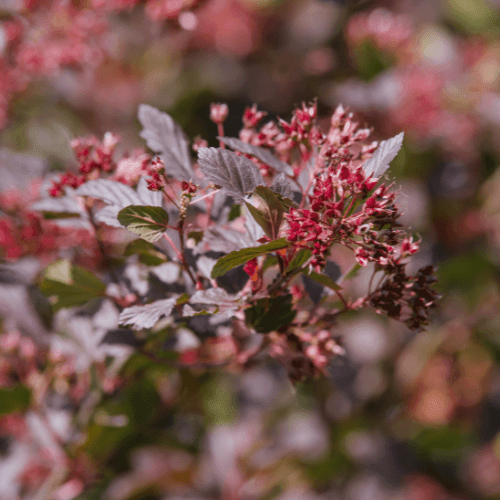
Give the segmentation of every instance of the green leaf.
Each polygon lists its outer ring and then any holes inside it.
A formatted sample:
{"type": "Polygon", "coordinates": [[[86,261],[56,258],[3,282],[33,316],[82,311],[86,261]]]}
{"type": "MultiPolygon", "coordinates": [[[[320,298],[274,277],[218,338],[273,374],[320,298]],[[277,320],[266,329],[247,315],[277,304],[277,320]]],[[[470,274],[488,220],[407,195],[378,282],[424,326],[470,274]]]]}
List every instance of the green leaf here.
{"type": "Polygon", "coordinates": [[[292,295],[288,294],[282,296],[259,299],[255,305],[245,310],[245,315],[246,323],[260,333],[269,333],[283,326],[291,323],[295,317],[297,312],[292,309],[292,295]]]}
{"type": "Polygon", "coordinates": [[[312,271],[308,274],[304,269],[303,273],[319,283],[324,286],[336,291],[340,290],[341,288],[333,279],[326,275],[318,273],[312,271]]]}
{"type": "Polygon", "coordinates": [[[87,290],[98,296],[104,295],[106,289],[106,285],[91,272],[89,270],[82,268],[78,266],[73,266],[71,272],[72,280],[74,285],[81,289],[87,290]]]}
{"type": "Polygon", "coordinates": [[[31,395],[31,391],[25,386],[21,384],[18,384],[10,388],[0,388],[0,415],[2,415],[25,410],[30,405],[31,395]]]}
{"type": "Polygon", "coordinates": [[[278,260],[276,256],[274,255],[269,255],[265,260],[262,267],[262,272],[264,273],[268,268],[279,265],[278,264],[278,260]]]}
{"type": "Polygon", "coordinates": [[[362,268],[362,266],[358,263],[357,263],[353,265],[353,267],[342,276],[339,281],[342,282],[346,280],[352,279],[356,277],[359,273],[359,272],[362,268]]]}
{"type": "Polygon", "coordinates": [[[288,265],[285,271],[287,274],[300,267],[304,265],[311,256],[312,252],[308,249],[301,249],[294,257],[290,263],[288,265]]]}
{"type": "Polygon", "coordinates": [[[106,288],[106,285],[91,272],[78,266],[73,266],[67,261],[63,260],[55,263],[46,270],[45,277],[40,286],[40,290],[45,296],[57,298],[52,306],[54,311],[64,308],[82,305],[93,299],[104,296],[106,288]]]}
{"type": "Polygon", "coordinates": [[[188,233],[188,239],[193,239],[197,245],[199,243],[203,240],[204,232],[202,231],[193,231],[188,233]]]}
{"type": "Polygon", "coordinates": [[[132,205],[123,209],[119,212],[117,217],[119,222],[129,230],[152,244],[159,239],[167,228],[168,220],[168,214],[163,208],[154,206],[146,206],[132,205]]]}
{"type": "Polygon", "coordinates": [[[42,214],[44,218],[44,219],[51,220],[58,219],[75,218],[79,218],[80,214],[75,213],[57,212],[43,211],[42,214]]]}
{"type": "Polygon", "coordinates": [[[237,204],[233,204],[230,209],[230,211],[228,215],[228,221],[232,221],[241,216],[241,206],[237,204]]]}
{"type": "Polygon", "coordinates": [[[282,203],[280,201],[270,188],[263,186],[258,186],[253,190],[252,199],[253,204],[246,202],[245,203],[251,214],[255,220],[262,228],[267,236],[274,239],[278,236],[279,230],[283,217],[284,212],[282,203]]]}
{"type": "Polygon", "coordinates": [[[214,279],[223,275],[230,270],[260,255],[270,253],[280,249],[287,248],[291,243],[285,239],[287,238],[281,238],[256,247],[252,247],[234,251],[220,258],[214,266],[211,273],[211,277],[214,279]]]}
{"type": "Polygon", "coordinates": [[[134,255],[138,255],[140,262],[146,265],[151,266],[157,266],[165,263],[168,259],[162,252],[158,251],[154,245],[142,239],[138,239],[133,241],[126,247],[124,255],[127,256],[134,255]]]}

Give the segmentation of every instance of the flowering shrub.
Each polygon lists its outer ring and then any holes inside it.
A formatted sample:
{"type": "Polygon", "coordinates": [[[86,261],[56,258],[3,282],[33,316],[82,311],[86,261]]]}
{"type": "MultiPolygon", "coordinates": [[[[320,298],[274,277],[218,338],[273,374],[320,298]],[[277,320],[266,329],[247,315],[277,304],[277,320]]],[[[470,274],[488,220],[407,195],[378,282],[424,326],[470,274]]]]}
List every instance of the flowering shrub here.
{"type": "MultiPolygon", "coordinates": [[[[435,282],[432,266],[423,267],[414,276],[405,271],[408,258],[418,250],[419,243],[400,229],[394,190],[381,179],[402,145],[403,133],[383,143],[368,142],[370,130],[358,128],[351,115],[340,105],[332,116],[329,129],[323,133],[316,121],[316,104],[304,105],[295,111],[289,124],[282,120],[261,125],[264,114],[253,107],[245,110],[240,138],[224,137],[223,125],[228,113],[227,105],[212,105],[211,118],[219,127],[220,148],[201,147],[200,139],[196,145],[198,161],[192,164],[185,135],[170,116],[144,104],[139,108],[139,118],[148,147],[160,156],[152,157],[142,150],[118,160],[113,154],[119,138],[107,132],[102,142],[93,137],[71,141],[79,164],[79,174],[61,173],[48,190],[49,196],[37,202],[33,207],[56,218],[73,216],[70,220],[89,223],[96,232],[100,225],[126,229],[142,239],[131,242],[125,251],[129,262],[138,256],[156,256],[152,261],[168,267],[170,287],[157,299],[122,288],[110,274],[106,285],[83,269],[72,268],[70,283],[59,277],[61,263],[55,262],[40,287],[57,309],[83,304],[95,296],[108,296],[121,310],[118,323],[138,331],[154,329],[163,317],[175,329],[199,316],[209,315],[209,325],[227,325],[229,334],[214,345],[212,340],[183,353],[179,361],[185,365],[211,364],[216,360],[238,367],[252,362],[263,351],[282,361],[292,381],[324,373],[331,359],[344,352],[334,328],[339,315],[368,306],[417,330],[424,328],[437,296],[431,285],[435,282]],[[355,262],[352,270],[336,281],[329,274],[329,254],[335,245],[342,245],[352,251],[355,262]],[[363,296],[347,297],[343,282],[368,265],[372,274],[363,296]],[[314,299],[316,306],[310,311],[302,300],[304,290],[298,274],[328,290],[331,300],[314,299]]],[[[151,357],[159,356],[146,343],[140,348],[151,357]]],[[[109,258],[101,241],[100,250],[104,259],[109,258]]]]}

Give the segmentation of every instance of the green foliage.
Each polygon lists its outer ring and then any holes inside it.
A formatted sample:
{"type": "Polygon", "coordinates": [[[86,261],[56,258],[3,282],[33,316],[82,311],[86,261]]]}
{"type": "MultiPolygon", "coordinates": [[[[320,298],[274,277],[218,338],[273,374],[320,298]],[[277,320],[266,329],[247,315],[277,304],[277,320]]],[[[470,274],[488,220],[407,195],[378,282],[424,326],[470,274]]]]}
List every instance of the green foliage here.
{"type": "Polygon", "coordinates": [[[428,459],[439,461],[447,460],[448,461],[457,461],[463,456],[467,449],[474,445],[474,440],[470,434],[464,433],[461,429],[450,427],[438,427],[436,428],[427,428],[422,430],[414,439],[414,443],[422,456],[428,459]]]}
{"type": "Polygon", "coordinates": [[[255,247],[246,248],[241,250],[234,251],[220,258],[214,266],[211,273],[211,277],[214,279],[223,275],[230,270],[258,256],[273,252],[280,249],[286,248],[291,244],[284,238],[280,238],[280,239],[255,247]]]}
{"type": "Polygon", "coordinates": [[[155,266],[163,264],[167,261],[167,257],[162,252],[158,251],[154,245],[142,239],[137,239],[128,244],[123,255],[127,256],[134,255],[138,255],[140,262],[146,265],[151,266],[155,266]]]}
{"type": "Polygon", "coordinates": [[[489,30],[498,29],[499,25],[498,13],[495,9],[495,6],[491,4],[486,0],[447,0],[447,4],[448,14],[451,20],[463,31],[471,33],[483,33],[489,30]]]}
{"type": "Polygon", "coordinates": [[[121,210],[118,214],[118,219],[120,223],[133,233],[138,235],[145,240],[152,243],[160,239],[167,227],[169,218],[167,213],[162,207],[148,206],[136,206],[132,205],[121,210]]]}
{"type": "Polygon", "coordinates": [[[60,260],[48,267],[45,273],[44,279],[40,285],[40,290],[46,297],[54,297],[55,299],[52,305],[54,311],[64,308],[82,305],[93,299],[99,298],[105,296],[106,285],[91,272],[78,266],[73,266],[68,260],[60,260]]]}
{"type": "Polygon", "coordinates": [[[267,236],[273,239],[277,238],[283,217],[284,210],[280,201],[274,193],[268,188],[264,186],[258,186],[253,190],[252,199],[253,204],[246,202],[245,204],[257,223],[261,226],[267,236]]]}
{"type": "Polygon", "coordinates": [[[304,270],[303,273],[322,285],[336,291],[340,290],[341,288],[333,279],[326,275],[322,274],[312,271],[309,273],[304,270]]]}
{"type": "Polygon", "coordinates": [[[355,278],[359,273],[362,268],[362,266],[358,263],[357,263],[353,265],[351,269],[350,269],[341,277],[340,282],[341,282],[355,278]]]}
{"type": "Polygon", "coordinates": [[[31,399],[31,391],[25,386],[21,384],[18,384],[10,388],[0,387],[0,415],[3,415],[24,410],[29,407],[31,399]]]}
{"type": "Polygon", "coordinates": [[[308,260],[311,257],[312,253],[309,249],[301,249],[294,257],[285,270],[286,273],[289,273],[298,268],[302,267],[308,260]]]}
{"type": "Polygon", "coordinates": [[[372,80],[390,66],[391,62],[387,55],[379,50],[371,41],[365,41],[355,48],[354,54],[356,65],[358,69],[359,75],[363,80],[368,81],[372,80]]]}
{"type": "Polygon", "coordinates": [[[292,295],[288,294],[275,297],[259,299],[253,306],[245,310],[245,315],[246,323],[260,333],[268,333],[279,329],[279,328],[292,322],[296,315],[296,311],[292,309],[292,295]]]}
{"type": "Polygon", "coordinates": [[[236,219],[241,216],[241,206],[238,204],[233,204],[228,215],[228,221],[232,221],[236,219]]]}
{"type": "Polygon", "coordinates": [[[216,376],[206,385],[202,394],[202,405],[206,420],[214,425],[231,422],[235,417],[235,410],[236,406],[233,391],[229,386],[229,381],[222,378],[223,377],[216,376]]]}

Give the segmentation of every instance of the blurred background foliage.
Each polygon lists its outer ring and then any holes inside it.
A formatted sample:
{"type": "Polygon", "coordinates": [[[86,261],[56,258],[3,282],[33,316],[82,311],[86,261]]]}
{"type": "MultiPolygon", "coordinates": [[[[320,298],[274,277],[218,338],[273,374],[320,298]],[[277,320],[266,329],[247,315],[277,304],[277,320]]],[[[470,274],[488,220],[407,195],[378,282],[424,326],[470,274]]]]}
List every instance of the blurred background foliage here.
{"type": "MultiPolygon", "coordinates": [[[[191,139],[199,135],[215,147],[216,126],[209,119],[210,102],[227,102],[231,111],[225,126],[227,136],[237,136],[245,107],[255,103],[272,117],[288,118],[293,107],[317,98],[319,113],[325,121],[338,103],[351,107],[361,125],[373,126],[377,140],[405,131],[405,144],[389,173],[401,189],[399,201],[405,208],[403,223],[422,236],[423,245],[414,265],[437,264],[442,301],[427,332],[415,334],[400,325],[372,314],[347,316],[339,326],[348,355],[330,366],[330,377],[291,386],[282,370],[271,359],[242,373],[161,367],[141,354],[132,355],[120,372],[123,387],[106,395],[79,443],[67,451],[74,461],[86,460],[97,478],[93,487],[74,494],[58,490],[58,498],[137,500],[259,499],[264,500],[427,500],[500,499],[500,169],[500,3],[495,0],[344,1],[310,0],[204,0],[170,18],[152,19],[145,2],[108,2],[115,7],[103,10],[106,28],[91,39],[96,51],[95,64],[63,66],[47,72],[32,72],[21,88],[11,92],[0,86],[6,117],[0,137],[1,147],[47,159],[52,170],[66,169],[75,163],[68,141],[77,135],[119,133],[127,150],[142,146],[136,114],[138,104],[145,102],[170,113],[191,139]]],[[[29,402],[24,385],[0,390],[0,498],[8,498],[14,453],[12,427],[29,402]]],[[[27,31],[34,26],[42,0],[25,9],[21,1],[0,0],[0,48],[6,76],[15,63],[6,24],[18,19],[27,31]]],[[[74,2],[75,9],[99,9],[88,0],[74,2]]],[[[345,257],[340,253],[331,257],[343,270],[345,257]]]]}

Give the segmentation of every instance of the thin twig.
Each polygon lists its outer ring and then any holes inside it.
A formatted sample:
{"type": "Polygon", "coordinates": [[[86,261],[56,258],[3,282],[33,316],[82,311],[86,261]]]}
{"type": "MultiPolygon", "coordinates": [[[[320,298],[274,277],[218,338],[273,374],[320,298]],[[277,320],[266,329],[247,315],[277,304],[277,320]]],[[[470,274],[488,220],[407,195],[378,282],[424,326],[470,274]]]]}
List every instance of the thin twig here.
{"type": "Polygon", "coordinates": [[[165,233],[164,231],[163,236],[171,246],[172,248],[176,254],[178,259],[182,262],[182,260],[183,258],[181,253],[174,243],[166,231],[165,233]]]}

